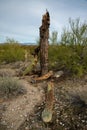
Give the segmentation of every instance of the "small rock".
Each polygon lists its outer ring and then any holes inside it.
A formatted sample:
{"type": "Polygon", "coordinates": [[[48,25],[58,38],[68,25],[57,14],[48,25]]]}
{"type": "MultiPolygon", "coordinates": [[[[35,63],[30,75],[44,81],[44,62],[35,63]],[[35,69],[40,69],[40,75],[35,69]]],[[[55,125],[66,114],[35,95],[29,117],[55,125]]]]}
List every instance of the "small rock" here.
{"type": "Polygon", "coordinates": [[[20,117],[23,117],[23,115],[20,115],[20,117]]]}
{"type": "Polygon", "coordinates": [[[23,115],[26,117],[27,117],[27,114],[23,115]]]}
{"type": "Polygon", "coordinates": [[[6,121],[5,123],[4,119],[1,123],[4,125],[6,125],[6,121]]]}
{"type": "Polygon", "coordinates": [[[62,125],[64,123],[61,122],[58,124],[62,125]]]}
{"type": "Polygon", "coordinates": [[[20,110],[20,107],[16,108],[19,110],[20,110]]]}
{"type": "Polygon", "coordinates": [[[26,125],[25,130],[29,130],[29,127],[27,126],[26,125]]]}
{"type": "Polygon", "coordinates": [[[29,118],[25,119],[28,121],[29,121],[29,118]]]}
{"type": "Polygon", "coordinates": [[[83,124],[85,121],[86,120],[82,120],[83,124]]]}
{"type": "Polygon", "coordinates": [[[14,109],[11,110],[14,111],[14,109]]]}
{"type": "Polygon", "coordinates": [[[57,118],[56,120],[57,124],[59,121],[57,118]]]}

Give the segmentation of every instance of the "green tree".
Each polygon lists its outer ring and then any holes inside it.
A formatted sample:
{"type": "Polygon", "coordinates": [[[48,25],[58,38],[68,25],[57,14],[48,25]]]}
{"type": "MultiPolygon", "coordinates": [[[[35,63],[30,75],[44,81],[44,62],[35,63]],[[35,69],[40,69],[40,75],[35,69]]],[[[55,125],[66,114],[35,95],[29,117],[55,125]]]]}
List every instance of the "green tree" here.
{"type": "Polygon", "coordinates": [[[40,38],[37,38],[36,41],[36,45],[40,45],[40,38]]]}
{"type": "Polygon", "coordinates": [[[82,45],[83,43],[84,45],[87,39],[87,23],[83,22],[85,23],[81,23],[79,18],[75,20],[72,20],[70,17],[69,22],[71,30],[71,33],[73,37],[73,40],[74,44],[81,44],[82,45]]]}
{"type": "Polygon", "coordinates": [[[50,37],[50,43],[53,45],[57,45],[57,38],[58,32],[57,31],[53,31],[51,36],[50,37]]]}
{"type": "Polygon", "coordinates": [[[64,28],[63,32],[61,36],[61,42],[62,44],[75,45],[83,45],[87,44],[87,23],[83,22],[85,23],[80,23],[80,19],[72,20],[70,17],[69,22],[70,30],[64,28]]]}
{"type": "Polygon", "coordinates": [[[7,36],[6,41],[5,43],[12,44],[18,44],[18,41],[17,41],[12,38],[8,38],[7,36]]]}

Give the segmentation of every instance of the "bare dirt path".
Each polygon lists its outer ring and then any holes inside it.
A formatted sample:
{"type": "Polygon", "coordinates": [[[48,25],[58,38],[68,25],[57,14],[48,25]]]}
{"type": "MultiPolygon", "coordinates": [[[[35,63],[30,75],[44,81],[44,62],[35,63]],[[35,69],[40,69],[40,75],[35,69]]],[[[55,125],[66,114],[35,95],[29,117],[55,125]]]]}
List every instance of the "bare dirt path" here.
{"type": "Polygon", "coordinates": [[[24,121],[26,120],[27,116],[29,116],[29,114],[33,112],[35,105],[41,102],[44,96],[44,93],[41,87],[35,87],[31,85],[26,81],[24,80],[20,80],[20,82],[23,82],[25,89],[26,87],[27,93],[24,95],[20,96],[15,99],[12,100],[8,102],[6,102],[7,107],[6,111],[2,114],[2,123],[3,125],[7,125],[8,130],[17,130],[24,121]]]}

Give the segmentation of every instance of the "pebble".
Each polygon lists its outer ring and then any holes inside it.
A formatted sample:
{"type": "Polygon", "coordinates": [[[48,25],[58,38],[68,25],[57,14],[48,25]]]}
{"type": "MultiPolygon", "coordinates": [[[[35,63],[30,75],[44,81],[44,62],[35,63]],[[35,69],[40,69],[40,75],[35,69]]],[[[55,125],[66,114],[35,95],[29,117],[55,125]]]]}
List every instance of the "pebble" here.
{"type": "Polygon", "coordinates": [[[58,123],[61,125],[64,123],[60,122],[58,123]]]}
{"type": "Polygon", "coordinates": [[[77,124],[78,127],[81,125],[77,124]]]}
{"type": "Polygon", "coordinates": [[[11,128],[15,127],[14,126],[13,122],[11,125],[11,128]]]}
{"type": "Polygon", "coordinates": [[[33,123],[36,121],[32,120],[32,124],[33,123]]]}
{"type": "Polygon", "coordinates": [[[29,118],[25,119],[28,121],[29,121],[29,118]]]}
{"type": "Polygon", "coordinates": [[[6,121],[5,123],[4,119],[1,123],[4,125],[6,125],[6,121]]]}
{"type": "Polygon", "coordinates": [[[23,115],[20,115],[20,117],[23,117],[23,115]]]}
{"type": "Polygon", "coordinates": [[[16,108],[19,110],[20,110],[20,107],[16,108]]]}
{"type": "MultiPolygon", "coordinates": [[[[65,119],[66,118],[69,116],[65,115],[65,119]]],[[[73,118],[72,119],[73,121],[73,118]]]]}
{"type": "Polygon", "coordinates": [[[11,110],[14,111],[14,109],[11,110]]]}
{"type": "Polygon", "coordinates": [[[26,125],[25,130],[29,130],[29,127],[27,126],[26,125]]]}
{"type": "Polygon", "coordinates": [[[57,124],[59,121],[57,118],[56,120],[57,124]]]}
{"type": "Polygon", "coordinates": [[[10,126],[7,126],[8,129],[10,129],[10,126]]]}
{"type": "Polygon", "coordinates": [[[80,120],[84,123],[86,121],[84,120],[80,120]]]}
{"type": "Polygon", "coordinates": [[[78,118],[79,119],[81,119],[80,115],[78,118]]]}
{"type": "Polygon", "coordinates": [[[27,117],[27,113],[26,115],[23,116],[27,117]]]}
{"type": "Polygon", "coordinates": [[[57,115],[61,114],[60,113],[60,111],[57,111],[57,115]]]}

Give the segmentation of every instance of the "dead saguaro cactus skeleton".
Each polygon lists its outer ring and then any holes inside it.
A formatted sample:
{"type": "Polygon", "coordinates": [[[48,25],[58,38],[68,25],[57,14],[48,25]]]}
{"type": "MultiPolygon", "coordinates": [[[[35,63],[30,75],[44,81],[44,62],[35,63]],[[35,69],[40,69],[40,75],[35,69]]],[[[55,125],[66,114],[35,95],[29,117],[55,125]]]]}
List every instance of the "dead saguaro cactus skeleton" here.
{"type": "Polygon", "coordinates": [[[48,40],[49,36],[49,32],[50,18],[49,13],[50,12],[46,11],[46,14],[43,15],[42,20],[42,24],[39,29],[40,29],[40,59],[41,71],[41,75],[43,75],[47,73],[48,71],[48,47],[49,43],[48,40]]]}
{"type": "Polygon", "coordinates": [[[46,123],[53,121],[52,120],[53,112],[54,98],[54,86],[53,82],[48,82],[46,96],[46,102],[44,110],[42,112],[42,120],[46,123]]]}

